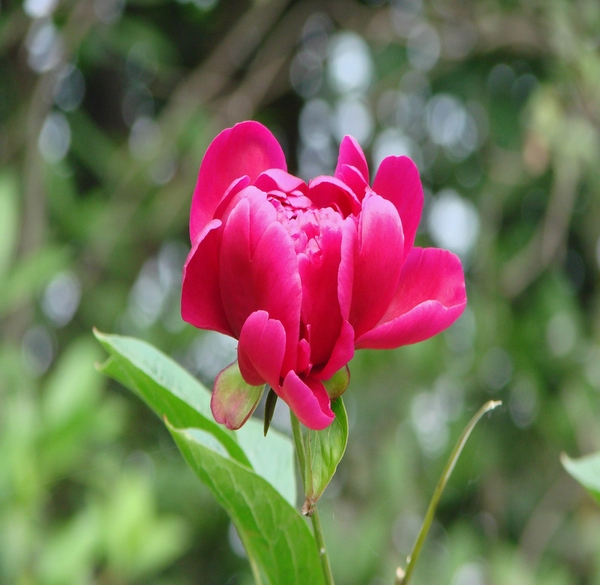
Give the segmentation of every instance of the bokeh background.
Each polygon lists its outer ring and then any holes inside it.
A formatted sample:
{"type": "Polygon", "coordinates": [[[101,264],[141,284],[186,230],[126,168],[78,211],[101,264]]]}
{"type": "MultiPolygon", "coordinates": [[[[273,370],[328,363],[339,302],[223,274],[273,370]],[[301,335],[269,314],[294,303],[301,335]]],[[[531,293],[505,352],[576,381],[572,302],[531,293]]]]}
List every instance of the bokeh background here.
{"type": "MultiPolygon", "coordinates": [[[[408,0],[369,2],[346,0],[3,0],[0,4],[0,583],[24,585],[98,584],[249,585],[253,580],[233,528],[207,491],[186,467],[162,424],[133,396],[95,372],[94,364],[105,356],[90,334],[92,328],[145,338],[170,354],[207,384],[235,354],[235,341],[191,328],[179,318],[180,271],[189,247],[186,222],[198,167],[208,143],[223,128],[250,117],[266,124],[282,142],[291,170],[306,179],[334,170],[340,138],[352,133],[365,148],[372,170],[388,154],[409,154],[421,169],[427,204],[417,242],[448,248],[460,255],[467,271],[469,306],[448,332],[418,345],[385,352],[359,352],[351,365],[352,383],[345,397],[351,423],[349,448],[321,508],[338,585],[392,585],[395,567],[405,561],[448,453],[469,417],[488,399],[501,399],[505,404],[478,425],[451,479],[414,580],[415,585],[590,585],[600,583],[600,511],[559,465],[561,451],[577,457],[600,449],[599,403],[600,379],[600,4],[595,0],[408,0]]],[[[275,423],[285,429],[287,413],[279,408],[275,423]]]]}

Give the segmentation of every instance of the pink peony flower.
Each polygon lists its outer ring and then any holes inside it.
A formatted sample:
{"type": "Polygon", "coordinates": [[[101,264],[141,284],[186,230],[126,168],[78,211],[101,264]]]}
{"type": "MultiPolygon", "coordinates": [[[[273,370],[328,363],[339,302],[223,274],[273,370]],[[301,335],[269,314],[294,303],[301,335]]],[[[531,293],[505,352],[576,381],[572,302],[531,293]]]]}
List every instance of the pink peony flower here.
{"type": "Polygon", "coordinates": [[[423,205],[423,194],[417,168],[409,158],[389,156],[381,164],[371,188],[366,158],[357,142],[347,135],[342,142],[334,176],[320,176],[307,183],[287,173],[284,153],[273,135],[260,123],[248,121],[221,132],[209,146],[201,166],[191,206],[190,229],[192,248],[183,271],[182,318],[196,327],[220,332],[238,339],[238,377],[227,368],[217,378],[211,404],[216,421],[238,429],[253,412],[262,394],[251,389],[268,384],[306,427],[319,430],[328,426],[334,418],[329,401],[344,391],[349,376],[336,376],[337,384],[325,384],[339,371],[344,374],[356,348],[388,349],[422,341],[446,329],[461,315],[466,303],[464,276],[459,259],[447,250],[413,247],[423,205]]]}

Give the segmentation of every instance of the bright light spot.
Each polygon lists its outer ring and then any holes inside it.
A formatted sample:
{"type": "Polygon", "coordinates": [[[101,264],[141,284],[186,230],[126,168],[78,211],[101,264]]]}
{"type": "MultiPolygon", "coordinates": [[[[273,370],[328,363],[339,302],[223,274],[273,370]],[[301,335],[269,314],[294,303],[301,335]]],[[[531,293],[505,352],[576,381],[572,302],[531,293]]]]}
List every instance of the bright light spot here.
{"type": "Polygon", "coordinates": [[[501,347],[492,347],[483,357],[480,364],[480,378],[488,387],[493,392],[499,391],[509,382],[512,377],[513,371],[513,362],[507,351],[501,347]]]}
{"type": "Polygon", "coordinates": [[[299,118],[299,131],[301,139],[306,145],[316,149],[321,149],[329,145],[331,141],[331,133],[330,129],[331,123],[331,111],[327,101],[320,99],[315,99],[306,103],[302,109],[299,118]]]}
{"type": "Polygon", "coordinates": [[[532,424],[538,412],[538,407],[537,388],[531,379],[523,377],[516,382],[511,391],[509,401],[509,410],[514,423],[518,428],[526,428],[532,424]]]}
{"type": "Polygon", "coordinates": [[[42,127],[38,140],[38,147],[43,159],[52,164],[58,163],[65,157],[69,149],[71,141],[71,131],[69,123],[64,114],[57,112],[52,112],[46,118],[42,127]]]}
{"type": "Polygon", "coordinates": [[[449,431],[447,423],[447,415],[444,410],[443,403],[437,393],[433,392],[422,392],[413,397],[411,404],[411,422],[416,435],[422,450],[428,457],[434,458],[441,454],[447,446],[449,438],[449,431]]]}
{"type": "Polygon", "coordinates": [[[199,335],[191,345],[189,349],[186,361],[190,368],[193,372],[200,375],[205,382],[211,383],[219,372],[225,367],[235,361],[237,354],[237,341],[231,337],[212,331],[208,331],[199,335]]]}
{"type": "Polygon", "coordinates": [[[42,309],[47,316],[56,326],[61,327],[67,324],[73,317],[79,305],[81,294],[81,287],[79,281],[75,275],[69,272],[61,272],[50,282],[45,291],[42,300],[42,309]]]}
{"type": "Polygon", "coordinates": [[[449,328],[444,333],[445,338],[450,349],[457,353],[461,353],[472,350],[474,344],[476,331],[476,319],[473,311],[467,306],[459,319],[449,328]]]}
{"type": "Polygon", "coordinates": [[[335,164],[335,158],[336,154],[332,144],[328,144],[321,148],[313,148],[309,146],[301,146],[298,157],[299,167],[298,175],[304,180],[308,181],[313,178],[322,175],[332,175],[335,164]]]}
{"type": "Polygon", "coordinates": [[[170,182],[174,175],[177,167],[177,163],[175,155],[173,153],[169,153],[161,158],[153,164],[149,170],[149,176],[154,183],[158,185],[164,185],[170,182]]]}
{"type": "Polygon", "coordinates": [[[99,20],[106,24],[112,24],[118,20],[121,16],[125,6],[125,0],[94,0],[93,8],[95,13],[99,20]]]}
{"type": "Polygon", "coordinates": [[[33,22],[26,39],[26,44],[28,51],[28,65],[35,71],[39,73],[49,71],[59,63],[63,52],[61,39],[54,25],[50,22],[43,20],[37,20],[33,22]]]}
{"type": "Polygon", "coordinates": [[[431,98],[427,106],[427,123],[430,136],[433,142],[446,148],[454,158],[461,160],[465,158],[475,150],[478,144],[478,132],[477,123],[474,117],[454,96],[447,94],[438,94],[431,98]]]}
{"type": "Polygon", "coordinates": [[[452,577],[451,585],[483,585],[487,582],[484,569],[479,563],[473,562],[468,562],[459,566],[452,577]]]}
{"type": "Polygon", "coordinates": [[[54,93],[54,100],[57,106],[64,111],[69,112],[76,110],[80,105],[83,99],[85,92],[85,80],[80,70],[71,64],[67,64],[62,69],[58,77],[54,93]]]}
{"type": "Polygon", "coordinates": [[[368,45],[359,35],[349,32],[344,32],[336,35],[331,39],[329,47],[329,79],[333,88],[339,93],[350,93],[354,92],[363,93],[367,91],[370,85],[373,73],[373,65],[368,45]]]}
{"type": "Polygon", "coordinates": [[[34,326],[27,330],[22,341],[22,359],[25,367],[35,375],[40,376],[46,372],[50,366],[54,357],[54,344],[53,339],[49,331],[44,326],[34,326]]]}
{"type": "Polygon", "coordinates": [[[315,13],[308,18],[302,30],[302,45],[304,50],[310,52],[322,60],[326,58],[330,34],[333,27],[332,22],[326,14],[322,13],[315,13]]]}
{"type": "Polygon", "coordinates": [[[155,121],[148,117],[142,116],[135,121],[131,129],[129,140],[129,148],[133,157],[142,161],[147,161],[152,159],[159,154],[161,139],[161,134],[159,126],[155,121]]]}
{"type": "Polygon", "coordinates": [[[358,100],[349,99],[338,102],[335,107],[332,121],[334,134],[340,143],[345,135],[352,135],[362,146],[366,146],[370,140],[374,126],[371,112],[363,102],[358,100]]]}
{"type": "Polygon", "coordinates": [[[419,93],[411,93],[409,94],[401,94],[399,97],[396,114],[397,118],[397,122],[407,134],[417,141],[421,141],[427,136],[427,130],[425,122],[426,106],[425,100],[419,93]]]}
{"type": "Polygon", "coordinates": [[[471,202],[459,196],[457,192],[452,189],[443,189],[432,201],[427,225],[430,236],[439,247],[447,249],[457,254],[463,259],[467,259],[471,253],[478,237],[480,224],[477,209],[471,202]]]}
{"type": "Polygon", "coordinates": [[[559,312],[552,317],[547,326],[546,331],[546,340],[549,348],[552,354],[557,357],[563,357],[572,351],[575,346],[577,335],[577,330],[576,325],[571,315],[566,312],[559,312]]]}
{"type": "Polygon", "coordinates": [[[428,71],[433,68],[439,59],[441,47],[439,37],[435,28],[427,23],[423,22],[414,27],[410,33],[407,40],[407,55],[410,65],[415,69],[419,71],[428,71]]]}
{"type": "Polygon", "coordinates": [[[411,139],[406,137],[401,131],[395,128],[388,128],[379,134],[376,138],[372,147],[373,157],[373,169],[376,170],[384,159],[389,156],[411,156],[414,149],[414,145],[411,139]]]}
{"type": "Polygon", "coordinates": [[[390,4],[392,4],[391,16],[392,18],[392,26],[397,35],[403,37],[407,37],[413,29],[422,10],[422,0],[396,0],[390,4]]]}
{"type": "Polygon", "coordinates": [[[25,0],[23,4],[23,9],[28,16],[32,18],[41,18],[50,16],[54,11],[58,3],[58,0],[25,0]]]}
{"type": "Polygon", "coordinates": [[[488,89],[492,95],[500,97],[507,94],[511,91],[514,82],[516,78],[516,74],[512,68],[506,64],[502,63],[494,66],[491,70],[488,77],[488,89]]]}
{"type": "Polygon", "coordinates": [[[294,58],[290,67],[290,79],[293,87],[297,93],[305,99],[309,99],[315,96],[321,88],[323,83],[323,67],[321,59],[314,52],[305,50],[298,53],[294,58]]]}

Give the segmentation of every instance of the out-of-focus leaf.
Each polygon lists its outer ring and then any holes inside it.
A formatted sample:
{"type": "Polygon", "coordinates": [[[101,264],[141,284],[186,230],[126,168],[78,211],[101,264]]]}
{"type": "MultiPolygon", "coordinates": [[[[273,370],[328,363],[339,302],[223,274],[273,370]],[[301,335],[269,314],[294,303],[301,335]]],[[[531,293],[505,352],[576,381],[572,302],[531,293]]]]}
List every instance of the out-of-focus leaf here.
{"type": "Polygon", "coordinates": [[[109,566],[127,582],[153,572],[167,565],[183,553],[188,541],[188,534],[185,523],[178,517],[156,514],[152,486],[146,477],[138,473],[130,473],[123,476],[112,490],[106,506],[102,511],[104,537],[109,566]]]}
{"type": "Polygon", "coordinates": [[[76,412],[94,404],[98,398],[102,379],[93,368],[94,362],[100,358],[101,351],[91,338],[82,338],[73,342],[62,355],[60,360],[48,379],[42,398],[42,406],[45,422],[48,426],[53,427],[63,424],[76,412]]]}
{"type": "Polygon", "coordinates": [[[18,182],[16,176],[11,172],[5,171],[0,174],[0,277],[2,277],[8,270],[17,242],[17,238],[19,226],[18,191],[18,182]]]}
{"type": "Polygon", "coordinates": [[[99,509],[93,505],[86,508],[51,535],[42,551],[39,564],[39,572],[40,582],[49,585],[61,585],[65,583],[85,583],[89,570],[100,543],[101,527],[99,509]]]}
{"type": "Polygon", "coordinates": [[[17,264],[7,276],[0,290],[0,314],[13,309],[31,300],[56,274],[67,266],[70,256],[64,248],[54,247],[46,247],[40,249],[17,264]]]}
{"type": "Polygon", "coordinates": [[[240,430],[235,433],[214,422],[210,409],[210,392],[192,376],[172,360],[150,345],[140,340],[116,335],[106,335],[96,331],[95,335],[112,357],[98,369],[130,389],[146,402],[159,417],[168,419],[171,424],[184,428],[199,428],[212,434],[225,448],[231,457],[242,464],[251,467],[261,476],[271,483],[288,502],[295,504],[296,492],[294,473],[294,454],[291,442],[287,437],[273,431],[266,437],[262,437],[262,425],[251,418],[240,430]]]}
{"type": "Polygon", "coordinates": [[[248,555],[256,583],[260,585],[318,585],[324,583],[316,545],[305,521],[280,495],[270,484],[251,470],[230,458],[225,450],[212,435],[200,430],[192,429],[179,430],[167,425],[189,465],[211,491],[233,520],[248,555]]]}
{"type": "Polygon", "coordinates": [[[305,470],[304,475],[305,483],[306,499],[303,510],[305,513],[309,514],[331,480],[345,451],[348,439],[348,423],[346,411],[341,396],[332,402],[332,409],[336,417],[329,427],[320,431],[309,430],[305,433],[303,438],[305,445],[305,470]]]}
{"type": "Polygon", "coordinates": [[[566,471],[588,491],[598,504],[600,504],[600,452],[576,459],[572,459],[563,453],[561,456],[561,462],[566,471]]]}

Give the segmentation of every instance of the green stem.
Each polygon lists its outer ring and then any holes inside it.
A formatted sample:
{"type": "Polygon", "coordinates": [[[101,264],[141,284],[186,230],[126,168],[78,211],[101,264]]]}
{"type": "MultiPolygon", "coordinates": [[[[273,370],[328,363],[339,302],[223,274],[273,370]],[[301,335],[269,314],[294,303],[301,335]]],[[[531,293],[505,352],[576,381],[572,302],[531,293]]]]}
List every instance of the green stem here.
{"type": "Polygon", "coordinates": [[[328,585],[334,585],[334,581],[330,563],[324,540],[319,514],[316,503],[311,518],[314,532],[315,540],[317,544],[319,556],[321,563],[323,572],[325,579],[325,583],[328,585]]]}
{"type": "MultiPolygon", "coordinates": [[[[325,585],[335,585],[328,554],[326,549],[319,513],[315,504],[311,516],[314,535],[325,581],[325,585]]],[[[298,420],[294,414],[290,412],[293,437],[303,482],[305,493],[307,492],[306,485],[307,475],[310,475],[310,469],[306,467],[307,455],[310,461],[310,453],[306,453],[301,426],[298,420]]]]}
{"type": "Polygon", "coordinates": [[[408,585],[411,576],[428,532],[433,520],[439,501],[450,476],[466,442],[475,426],[484,414],[500,405],[502,401],[488,401],[475,415],[470,421],[463,431],[453,450],[435,489],[419,534],[414,546],[411,554],[407,560],[406,572],[399,568],[396,575],[395,585],[408,585]]]}

